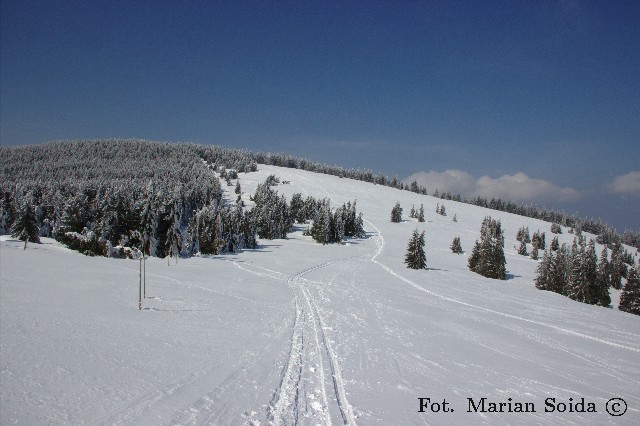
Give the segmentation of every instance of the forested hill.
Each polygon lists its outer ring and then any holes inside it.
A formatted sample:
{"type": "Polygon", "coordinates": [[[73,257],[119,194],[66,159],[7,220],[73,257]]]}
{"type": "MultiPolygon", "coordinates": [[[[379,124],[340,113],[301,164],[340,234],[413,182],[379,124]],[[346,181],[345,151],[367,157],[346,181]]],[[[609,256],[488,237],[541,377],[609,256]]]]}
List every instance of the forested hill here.
{"type": "Polygon", "coordinates": [[[158,182],[165,181],[184,185],[192,181],[200,181],[201,186],[209,184],[212,176],[208,167],[203,164],[203,158],[212,164],[243,171],[248,167],[255,169],[255,163],[250,152],[203,145],[155,142],[140,140],[115,140],[66,141],[15,147],[3,147],[0,151],[0,173],[4,184],[21,184],[25,186],[53,184],[57,186],[92,185],[130,185],[136,188],[145,187],[151,178],[158,182]]]}
{"type": "Polygon", "coordinates": [[[141,220],[156,221],[148,226],[165,233],[169,214],[173,214],[177,228],[188,224],[194,213],[206,206],[219,206],[222,195],[221,185],[213,169],[222,170],[226,167],[250,171],[256,168],[250,154],[244,151],[189,144],[162,143],[138,140],[103,140],[58,142],[18,147],[3,147],[0,151],[0,233],[7,233],[25,203],[34,208],[41,236],[53,236],[64,239],[66,233],[84,233],[104,237],[114,245],[121,243],[133,246],[140,245],[143,232],[141,220]]]}
{"type": "MultiPolygon", "coordinates": [[[[13,219],[13,212],[23,204],[27,196],[38,205],[41,218],[52,217],[56,208],[60,209],[63,199],[83,193],[91,200],[106,193],[140,204],[146,192],[152,188],[159,203],[167,204],[180,197],[182,207],[191,209],[182,216],[183,221],[196,209],[219,199],[221,192],[219,183],[213,172],[229,170],[240,172],[256,171],[258,163],[305,170],[369,182],[427,195],[427,188],[420,187],[416,182],[404,182],[396,177],[391,178],[365,170],[356,170],[316,163],[282,154],[258,153],[207,145],[166,143],[137,140],[112,139],[88,141],[66,141],[16,147],[0,147],[0,188],[2,199],[0,207],[0,233],[8,232],[13,219]]],[[[468,198],[431,188],[434,196],[447,200],[452,200],[556,223],[596,234],[601,244],[617,244],[622,243],[640,248],[640,232],[627,230],[621,235],[601,220],[583,219],[578,216],[498,199],[468,198]]]]}

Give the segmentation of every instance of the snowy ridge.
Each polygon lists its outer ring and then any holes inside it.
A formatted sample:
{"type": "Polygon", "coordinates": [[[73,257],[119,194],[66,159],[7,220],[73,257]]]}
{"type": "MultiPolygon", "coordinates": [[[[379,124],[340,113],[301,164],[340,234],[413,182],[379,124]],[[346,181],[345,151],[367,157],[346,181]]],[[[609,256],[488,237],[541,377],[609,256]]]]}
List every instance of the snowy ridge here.
{"type": "MultiPolygon", "coordinates": [[[[258,172],[239,175],[244,192],[251,193],[270,173],[292,183],[273,188],[288,197],[297,192],[319,198],[329,197],[335,207],[356,198],[358,211],[363,211],[368,237],[325,246],[313,242],[300,227],[285,240],[261,241],[260,248],[230,255],[171,260],[150,258],[146,266],[147,298],[138,312],[138,261],[87,257],[65,249],[51,239],[22,251],[22,244],[6,236],[0,239],[0,423],[87,425],[271,425],[538,424],[640,424],[640,363],[640,318],[614,309],[620,293],[612,290],[613,309],[587,305],[532,287],[537,262],[515,253],[515,232],[523,225],[549,233],[548,223],[453,202],[445,202],[449,215],[457,214],[458,222],[433,213],[439,199],[366,183],[291,169],[261,166],[258,172]],[[469,251],[487,213],[500,220],[505,231],[508,280],[502,281],[486,279],[467,270],[467,254],[455,255],[448,248],[454,236],[460,236],[463,249],[469,251]],[[536,403],[536,413],[467,413],[467,398],[536,403]],[[403,263],[404,250],[413,229],[425,230],[428,270],[408,270],[403,263]],[[597,413],[544,411],[546,397],[563,401],[585,399],[596,404],[597,413]],[[397,200],[406,211],[413,205],[424,205],[428,222],[389,223],[389,212],[397,200]],[[418,397],[449,402],[455,413],[418,413],[418,397]],[[604,404],[613,397],[624,398],[629,408],[622,417],[609,416],[604,404]]],[[[570,243],[572,236],[564,232],[560,242],[570,243]]]]}

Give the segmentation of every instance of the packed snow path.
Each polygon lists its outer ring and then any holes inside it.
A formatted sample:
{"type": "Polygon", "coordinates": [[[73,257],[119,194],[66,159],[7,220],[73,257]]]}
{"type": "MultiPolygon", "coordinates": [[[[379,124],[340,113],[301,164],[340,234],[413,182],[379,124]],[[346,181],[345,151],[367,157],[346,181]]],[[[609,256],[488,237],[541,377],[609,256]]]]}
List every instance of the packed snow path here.
{"type": "Polygon", "coordinates": [[[304,287],[303,276],[341,261],[351,261],[352,257],[330,261],[291,275],[287,280],[295,294],[295,317],[289,355],[282,375],[282,379],[273,399],[273,408],[269,416],[270,423],[279,424],[304,424],[308,421],[312,424],[332,424],[329,409],[329,398],[327,394],[327,379],[331,380],[331,400],[335,401],[342,417],[343,424],[355,425],[355,418],[346,397],[339,360],[331,346],[331,342],[325,334],[326,326],[311,293],[304,287]],[[328,366],[329,377],[325,374],[325,365],[328,366]]]}
{"type": "MultiPolygon", "coordinates": [[[[288,240],[263,241],[260,249],[235,255],[185,259],[167,266],[166,260],[150,259],[147,263],[147,295],[142,312],[137,310],[138,268],[137,261],[86,257],[66,250],[50,240],[22,251],[22,244],[3,237],[0,248],[0,424],[176,425],[355,424],[363,425],[448,424],[640,424],[640,318],[611,309],[585,305],[532,287],[536,262],[515,253],[515,231],[523,225],[549,232],[547,223],[445,201],[449,215],[457,214],[458,222],[432,213],[442,200],[355,181],[262,165],[260,172],[240,175],[243,190],[250,193],[271,173],[292,183],[274,188],[288,196],[295,192],[332,199],[334,206],[357,198],[357,209],[364,213],[368,238],[331,246],[315,244],[298,229],[288,240]],[[486,213],[501,219],[506,233],[507,281],[487,280],[466,270],[466,255],[455,255],[448,249],[453,236],[460,236],[464,250],[470,250],[486,213]],[[536,403],[536,413],[467,413],[467,398],[536,403]],[[403,255],[409,238],[414,228],[426,231],[428,271],[414,271],[404,268],[403,255]],[[597,413],[568,412],[546,413],[544,401],[551,396],[562,402],[583,398],[597,405],[597,413]],[[389,223],[390,209],[397,200],[405,210],[424,202],[428,222],[389,223]],[[456,411],[452,413],[419,413],[419,398],[446,399],[456,411]],[[629,408],[623,416],[613,417],[606,412],[605,403],[613,397],[624,398],[629,408]]],[[[565,232],[560,242],[570,242],[572,237],[565,232]]]]}

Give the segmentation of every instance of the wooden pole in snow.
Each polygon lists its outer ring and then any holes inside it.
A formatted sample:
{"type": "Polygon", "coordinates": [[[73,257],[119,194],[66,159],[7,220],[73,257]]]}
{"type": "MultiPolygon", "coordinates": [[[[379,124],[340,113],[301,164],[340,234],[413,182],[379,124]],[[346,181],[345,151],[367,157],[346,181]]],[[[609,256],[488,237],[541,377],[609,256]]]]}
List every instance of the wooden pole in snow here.
{"type": "Polygon", "coordinates": [[[140,258],[140,262],[139,279],[139,310],[143,309],[142,308],[142,258],[140,258]]]}
{"type": "Polygon", "coordinates": [[[146,258],[143,253],[143,298],[146,299],[146,258]]]}

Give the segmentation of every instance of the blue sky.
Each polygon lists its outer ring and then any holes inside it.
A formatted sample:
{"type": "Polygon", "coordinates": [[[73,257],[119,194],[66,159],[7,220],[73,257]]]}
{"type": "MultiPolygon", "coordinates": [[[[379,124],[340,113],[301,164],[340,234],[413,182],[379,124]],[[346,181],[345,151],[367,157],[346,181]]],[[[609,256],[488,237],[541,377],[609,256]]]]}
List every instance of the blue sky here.
{"type": "Polygon", "coordinates": [[[1,42],[0,142],[6,146],[63,139],[125,137],[217,144],[254,150],[282,152],[324,162],[418,179],[430,189],[447,189],[466,194],[494,195],[605,219],[619,229],[640,229],[640,2],[636,1],[441,1],[368,2],[167,1],[1,1],[1,42]]]}

